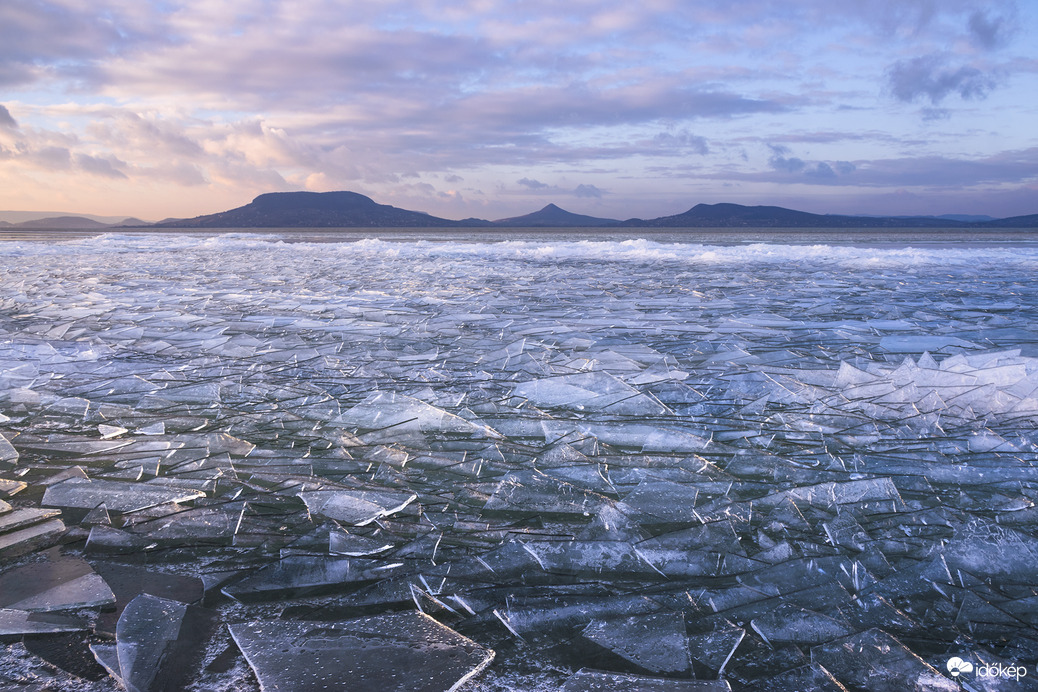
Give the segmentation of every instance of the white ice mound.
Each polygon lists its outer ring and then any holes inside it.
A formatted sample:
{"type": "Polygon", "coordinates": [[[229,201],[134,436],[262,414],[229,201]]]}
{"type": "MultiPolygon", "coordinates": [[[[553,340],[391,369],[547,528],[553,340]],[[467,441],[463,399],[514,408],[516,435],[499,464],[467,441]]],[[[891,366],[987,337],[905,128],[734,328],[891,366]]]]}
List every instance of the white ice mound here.
{"type": "Polygon", "coordinates": [[[374,392],[360,403],[346,411],[334,420],[336,424],[368,431],[439,433],[450,433],[484,437],[501,438],[500,434],[487,426],[475,423],[414,398],[389,391],[374,392]]]}
{"type": "Polygon", "coordinates": [[[894,421],[913,427],[925,426],[990,417],[996,420],[1038,420],[1038,358],[1022,356],[1019,349],[1004,351],[953,355],[938,363],[926,352],[916,361],[909,357],[899,364],[872,363],[863,370],[845,361],[838,370],[802,370],[787,368],[768,368],[761,374],[733,378],[729,390],[738,400],[759,402],[762,398],[773,404],[809,405],[813,414],[860,413],[873,420],[894,421]]]}
{"type": "Polygon", "coordinates": [[[595,371],[540,379],[521,383],[513,390],[513,395],[525,399],[538,406],[548,408],[560,408],[609,413],[619,415],[663,415],[672,414],[669,409],[653,397],[642,393],[608,372],[595,371]]]}

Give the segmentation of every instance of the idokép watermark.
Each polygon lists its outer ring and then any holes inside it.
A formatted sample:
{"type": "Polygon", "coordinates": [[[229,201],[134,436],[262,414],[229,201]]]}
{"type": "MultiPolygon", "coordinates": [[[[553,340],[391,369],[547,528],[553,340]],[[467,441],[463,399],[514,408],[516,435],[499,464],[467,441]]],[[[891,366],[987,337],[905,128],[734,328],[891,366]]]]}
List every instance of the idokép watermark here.
{"type": "Polygon", "coordinates": [[[992,678],[1013,679],[1017,681],[1028,675],[1027,667],[1013,663],[1008,665],[1000,663],[983,663],[975,666],[971,661],[955,656],[947,660],[946,667],[951,676],[957,678],[971,675],[980,678],[992,678]]]}

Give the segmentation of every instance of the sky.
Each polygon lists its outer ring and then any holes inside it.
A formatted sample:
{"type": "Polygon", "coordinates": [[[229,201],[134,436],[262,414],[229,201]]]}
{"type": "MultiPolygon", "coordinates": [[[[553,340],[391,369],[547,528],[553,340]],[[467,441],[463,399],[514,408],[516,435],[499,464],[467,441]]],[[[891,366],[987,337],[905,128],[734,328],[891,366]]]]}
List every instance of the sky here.
{"type": "Polygon", "coordinates": [[[551,202],[577,213],[613,218],[650,218],[682,212],[699,203],[774,204],[818,213],[1019,215],[1038,212],[1038,0],[736,0],[449,0],[3,0],[0,4],[0,209],[59,211],[156,219],[212,213],[240,206],[263,192],[353,190],[383,203],[452,218],[501,218],[531,212],[551,202]]]}

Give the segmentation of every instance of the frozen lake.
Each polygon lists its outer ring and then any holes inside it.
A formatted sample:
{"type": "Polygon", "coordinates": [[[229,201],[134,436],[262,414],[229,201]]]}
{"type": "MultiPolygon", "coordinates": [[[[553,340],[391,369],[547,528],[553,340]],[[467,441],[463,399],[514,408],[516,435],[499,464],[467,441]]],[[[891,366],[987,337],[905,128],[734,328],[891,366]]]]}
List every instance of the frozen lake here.
{"type": "Polygon", "coordinates": [[[585,236],[569,232],[425,234],[419,232],[123,233],[62,239],[8,234],[0,252],[0,683],[35,689],[117,689],[116,677],[147,690],[169,683],[200,690],[315,689],[346,679],[374,689],[557,690],[960,689],[959,681],[989,690],[980,670],[1025,666],[1012,689],[1028,689],[1038,678],[1038,244],[1030,234],[746,232],[585,236]],[[632,682],[623,676],[644,675],[672,682],[632,682]]]}

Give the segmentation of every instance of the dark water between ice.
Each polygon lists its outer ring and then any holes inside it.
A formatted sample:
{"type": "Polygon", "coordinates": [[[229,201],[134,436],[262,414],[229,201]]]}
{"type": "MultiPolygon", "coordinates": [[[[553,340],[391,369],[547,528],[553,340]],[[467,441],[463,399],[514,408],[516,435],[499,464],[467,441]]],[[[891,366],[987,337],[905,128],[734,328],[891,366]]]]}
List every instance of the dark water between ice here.
{"type": "Polygon", "coordinates": [[[205,691],[354,684],[377,689],[510,689],[960,689],[959,680],[984,690],[986,665],[1017,666],[1013,690],[1038,680],[1038,466],[1038,248],[1032,234],[939,232],[577,232],[524,230],[518,233],[394,231],[212,233],[6,234],[0,248],[0,485],[0,682],[25,689],[116,689],[115,676],[146,690],[168,683],[205,691]],[[671,682],[630,682],[636,674],[671,682]]]}

